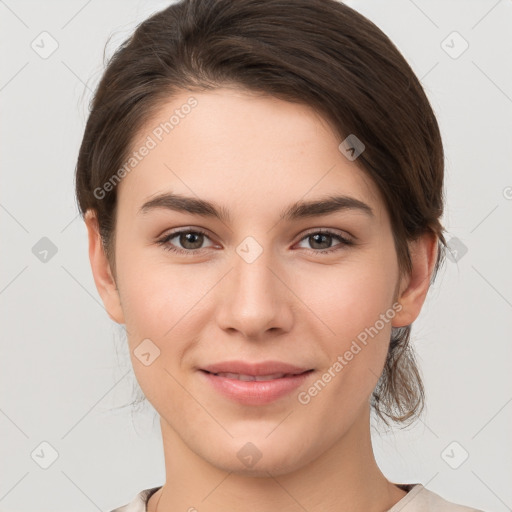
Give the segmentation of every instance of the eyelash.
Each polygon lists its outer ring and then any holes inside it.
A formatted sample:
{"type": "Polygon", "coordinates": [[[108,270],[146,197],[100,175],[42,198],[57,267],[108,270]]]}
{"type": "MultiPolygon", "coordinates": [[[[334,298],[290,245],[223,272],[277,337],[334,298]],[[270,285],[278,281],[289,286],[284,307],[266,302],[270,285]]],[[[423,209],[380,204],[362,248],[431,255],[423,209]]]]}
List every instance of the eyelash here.
{"type": "MultiPolygon", "coordinates": [[[[162,246],[165,250],[182,255],[193,256],[203,249],[195,249],[187,250],[178,248],[170,244],[170,240],[181,234],[186,233],[201,234],[209,238],[208,234],[200,229],[185,229],[169,233],[155,243],[162,246]]],[[[298,241],[301,242],[305,239],[317,234],[328,235],[339,240],[341,243],[331,248],[322,250],[306,249],[309,252],[316,254],[326,255],[343,249],[343,246],[350,246],[355,245],[353,241],[344,237],[339,234],[329,230],[316,230],[318,231],[313,231],[307,234],[298,241]]]]}

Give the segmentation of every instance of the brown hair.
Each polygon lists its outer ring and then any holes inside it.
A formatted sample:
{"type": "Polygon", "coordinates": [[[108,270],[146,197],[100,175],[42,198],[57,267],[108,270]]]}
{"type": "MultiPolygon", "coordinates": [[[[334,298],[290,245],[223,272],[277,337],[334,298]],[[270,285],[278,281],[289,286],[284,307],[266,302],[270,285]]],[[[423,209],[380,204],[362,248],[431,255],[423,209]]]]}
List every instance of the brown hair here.
{"type": "MultiPolygon", "coordinates": [[[[116,188],[105,192],[103,187],[129,157],[134,138],[160,106],[180,90],[205,90],[225,86],[235,86],[294,102],[309,105],[329,120],[341,141],[352,133],[366,145],[356,162],[378,187],[389,213],[401,275],[412,270],[408,243],[427,231],[436,234],[439,251],[431,283],[444,257],[445,238],[440,220],[443,210],[444,153],[439,128],[433,111],[418,78],[394,44],[375,24],[348,6],[335,0],[182,0],[146,19],[118,49],[110,60],[94,95],[76,167],[76,193],[82,216],[89,208],[96,212],[104,248],[115,276],[115,253],[116,188]],[[95,191],[103,189],[101,197],[95,191]]],[[[411,326],[393,328],[385,367],[369,402],[387,425],[386,416],[396,422],[412,422],[424,408],[424,388],[409,342],[411,326]]]]}

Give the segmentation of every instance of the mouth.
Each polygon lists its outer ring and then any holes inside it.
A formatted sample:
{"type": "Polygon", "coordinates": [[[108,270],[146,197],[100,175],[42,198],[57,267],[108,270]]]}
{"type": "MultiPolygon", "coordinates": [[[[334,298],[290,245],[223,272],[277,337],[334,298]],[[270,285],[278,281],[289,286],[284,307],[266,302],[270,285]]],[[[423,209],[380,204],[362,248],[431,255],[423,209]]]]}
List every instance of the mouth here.
{"type": "Polygon", "coordinates": [[[206,373],[219,377],[223,377],[228,379],[232,379],[236,380],[249,382],[254,381],[269,381],[291,377],[294,377],[315,371],[312,369],[303,372],[297,373],[277,373],[266,375],[256,375],[244,374],[225,372],[220,372],[216,373],[205,370],[200,370],[206,373]]]}
{"type": "Polygon", "coordinates": [[[315,372],[314,368],[300,371],[267,373],[256,375],[249,373],[244,373],[221,371],[215,372],[203,369],[197,372],[204,377],[204,381],[208,388],[223,398],[244,406],[263,406],[279,400],[289,399],[297,388],[307,382],[315,372]]]}
{"type": "Polygon", "coordinates": [[[228,376],[228,378],[237,378],[240,376],[242,380],[256,380],[251,377],[265,377],[260,380],[268,380],[301,374],[312,369],[308,366],[299,366],[277,360],[270,360],[258,362],[253,362],[242,360],[230,360],[211,364],[199,368],[202,370],[215,375],[228,376]]]}

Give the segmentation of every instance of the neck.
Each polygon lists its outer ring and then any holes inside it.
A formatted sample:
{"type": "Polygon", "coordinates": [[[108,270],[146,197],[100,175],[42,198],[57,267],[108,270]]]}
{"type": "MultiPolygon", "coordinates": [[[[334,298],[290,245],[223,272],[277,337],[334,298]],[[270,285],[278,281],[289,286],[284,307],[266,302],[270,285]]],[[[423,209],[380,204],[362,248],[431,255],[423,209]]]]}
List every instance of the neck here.
{"type": "Polygon", "coordinates": [[[217,512],[234,509],[240,512],[251,512],[255,509],[261,512],[289,512],[296,511],[298,506],[310,512],[348,511],[355,512],[382,512],[390,508],[405,496],[406,492],[400,489],[385,478],[375,461],[371,441],[368,408],[336,443],[317,457],[294,471],[280,474],[278,468],[268,468],[256,477],[217,467],[191,451],[173,429],[161,418],[161,424],[166,470],[166,484],[149,499],[148,512],[168,512],[176,510],[200,510],[204,512],[217,512]]]}

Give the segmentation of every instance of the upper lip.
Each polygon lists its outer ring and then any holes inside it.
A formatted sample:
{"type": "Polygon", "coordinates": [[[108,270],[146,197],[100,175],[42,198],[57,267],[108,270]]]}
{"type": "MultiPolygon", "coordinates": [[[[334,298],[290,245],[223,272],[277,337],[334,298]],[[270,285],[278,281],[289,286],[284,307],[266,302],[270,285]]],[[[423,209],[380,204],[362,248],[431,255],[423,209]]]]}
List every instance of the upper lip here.
{"type": "Polygon", "coordinates": [[[310,368],[297,366],[279,361],[267,361],[254,363],[238,360],[226,361],[217,363],[202,367],[201,369],[211,373],[233,373],[242,375],[259,376],[269,375],[282,373],[283,374],[300,374],[312,369],[310,368]]]}

